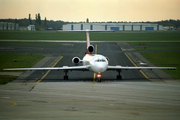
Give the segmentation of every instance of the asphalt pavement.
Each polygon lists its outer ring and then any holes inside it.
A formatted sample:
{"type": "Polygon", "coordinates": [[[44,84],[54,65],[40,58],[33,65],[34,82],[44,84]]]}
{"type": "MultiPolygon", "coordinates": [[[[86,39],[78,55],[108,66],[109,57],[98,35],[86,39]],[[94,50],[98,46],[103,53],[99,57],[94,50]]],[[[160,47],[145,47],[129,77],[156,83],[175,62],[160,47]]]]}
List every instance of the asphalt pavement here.
{"type": "MultiPolygon", "coordinates": [[[[92,119],[103,120],[107,119],[138,120],[148,120],[150,119],[157,120],[161,119],[166,120],[170,119],[175,120],[180,118],[179,110],[180,112],[180,84],[178,80],[175,80],[170,77],[163,77],[166,76],[163,72],[161,74],[157,74],[158,71],[143,71],[143,73],[137,70],[128,70],[122,72],[122,80],[116,80],[117,71],[107,71],[102,74],[102,82],[98,83],[94,82],[94,73],[90,72],[74,71],[68,71],[69,80],[63,80],[64,75],[63,71],[50,71],[27,71],[21,74],[17,79],[10,83],[0,86],[0,119],[11,119],[15,120],[24,119],[28,120],[31,119],[63,119],[67,120],[78,119],[85,119],[87,120],[92,119]]],[[[46,56],[45,58],[33,66],[34,67],[68,66],[72,66],[72,58],[76,56],[82,59],[85,54],[86,43],[68,42],[69,43],[64,43],[60,45],[0,45],[0,52],[11,53],[42,54],[46,56]]],[[[152,64],[145,59],[136,51],[132,52],[134,50],[127,43],[115,42],[106,42],[102,43],[98,42],[92,42],[93,46],[97,46],[97,53],[102,54],[108,57],[110,61],[109,65],[134,66],[131,60],[139,66],[140,65],[139,60],[147,63],[146,66],[151,66],[152,64]]]]}

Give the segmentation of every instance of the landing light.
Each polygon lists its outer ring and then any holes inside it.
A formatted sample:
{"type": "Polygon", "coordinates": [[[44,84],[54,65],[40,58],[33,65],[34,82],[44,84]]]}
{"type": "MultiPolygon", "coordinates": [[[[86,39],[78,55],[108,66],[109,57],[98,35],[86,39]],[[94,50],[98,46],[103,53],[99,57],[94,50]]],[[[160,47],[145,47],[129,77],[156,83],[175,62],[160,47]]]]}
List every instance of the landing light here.
{"type": "Polygon", "coordinates": [[[98,73],[97,76],[97,78],[101,78],[101,74],[98,73]]]}

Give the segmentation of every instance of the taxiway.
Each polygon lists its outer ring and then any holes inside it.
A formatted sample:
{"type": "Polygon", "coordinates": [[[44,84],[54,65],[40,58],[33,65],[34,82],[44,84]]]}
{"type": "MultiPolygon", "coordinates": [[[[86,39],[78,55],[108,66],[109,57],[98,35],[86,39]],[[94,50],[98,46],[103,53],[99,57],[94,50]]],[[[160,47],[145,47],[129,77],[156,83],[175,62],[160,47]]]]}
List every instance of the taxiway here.
{"type": "MultiPolygon", "coordinates": [[[[152,119],[157,120],[162,119],[166,120],[173,119],[179,119],[180,103],[180,85],[179,81],[173,79],[161,71],[143,71],[143,72],[132,70],[122,72],[123,80],[116,80],[117,71],[108,71],[102,74],[102,82],[98,83],[94,82],[94,73],[88,72],[75,71],[69,72],[69,80],[63,80],[64,71],[27,71],[22,74],[14,81],[5,85],[0,85],[0,119],[55,119],[64,119],[68,120],[75,119],[104,119],[141,120],[152,119]]],[[[33,67],[69,66],[73,65],[70,60],[75,56],[82,58],[84,56],[86,47],[84,43],[71,43],[63,43],[59,45],[0,45],[0,52],[9,53],[16,52],[14,53],[42,54],[46,56],[46,57],[35,65],[33,67]]],[[[97,46],[97,53],[107,56],[110,60],[110,65],[116,65],[129,66],[140,65],[139,61],[146,62],[148,66],[153,65],[135,51],[133,53],[131,46],[126,43],[116,42],[108,42],[104,43],[94,42],[92,44],[97,46]]]]}

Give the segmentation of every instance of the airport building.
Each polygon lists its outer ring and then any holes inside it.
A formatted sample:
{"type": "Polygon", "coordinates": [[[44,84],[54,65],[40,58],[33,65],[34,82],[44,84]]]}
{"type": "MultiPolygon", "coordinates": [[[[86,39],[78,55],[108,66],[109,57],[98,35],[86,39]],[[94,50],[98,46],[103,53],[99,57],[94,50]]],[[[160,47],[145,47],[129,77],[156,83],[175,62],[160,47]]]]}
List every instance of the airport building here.
{"type": "Polygon", "coordinates": [[[15,23],[5,22],[0,22],[0,30],[19,30],[19,24],[15,23]]]}
{"type": "Polygon", "coordinates": [[[29,25],[27,28],[27,30],[31,31],[35,31],[36,29],[35,25],[29,25]]]}
{"type": "Polygon", "coordinates": [[[150,31],[163,30],[163,26],[162,25],[147,23],[79,23],[75,24],[69,24],[63,25],[63,30],[87,30],[85,29],[94,30],[107,30],[124,31],[150,31]]]}

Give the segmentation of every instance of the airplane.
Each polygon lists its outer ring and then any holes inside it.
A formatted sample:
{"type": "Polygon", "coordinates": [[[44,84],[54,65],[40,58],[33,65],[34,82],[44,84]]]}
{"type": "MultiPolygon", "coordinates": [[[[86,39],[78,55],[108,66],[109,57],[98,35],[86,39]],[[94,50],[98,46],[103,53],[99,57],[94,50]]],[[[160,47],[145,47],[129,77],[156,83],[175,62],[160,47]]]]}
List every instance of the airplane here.
{"type": "MultiPolygon", "coordinates": [[[[94,50],[95,50],[94,46],[90,44],[90,40],[89,33],[90,32],[94,30],[86,30],[84,31],[80,30],[80,32],[86,32],[86,36],[87,48],[85,54],[85,55],[82,60],[78,57],[73,57],[72,59],[72,63],[76,66],[71,66],[55,67],[51,67],[33,68],[8,68],[3,70],[31,70],[29,71],[36,70],[64,70],[65,75],[64,76],[64,80],[68,80],[69,78],[67,73],[69,72],[67,71],[76,71],[74,70],[83,71],[91,71],[95,73],[96,73],[96,78],[97,82],[101,82],[102,73],[108,70],[118,71],[118,76],[117,74],[116,78],[121,80],[122,78],[121,71],[124,70],[135,70],[150,69],[148,70],[157,69],[161,69],[174,70],[177,68],[175,67],[132,67],[126,66],[126,67],[118,65],[116,66],[110,66],[109,63],[109,59],[106,57],[102,55],[98,54],[94,54],[94,50]],[[79,64],[81,63],[82,65],[79,64]]],[[[73,31],[68,31],[71,32],[73,31]]],[[[77,32],[79,31],[74,31],[77,32]]],[[[67,32],[66,30],[65,32],[67,32]]]]}

